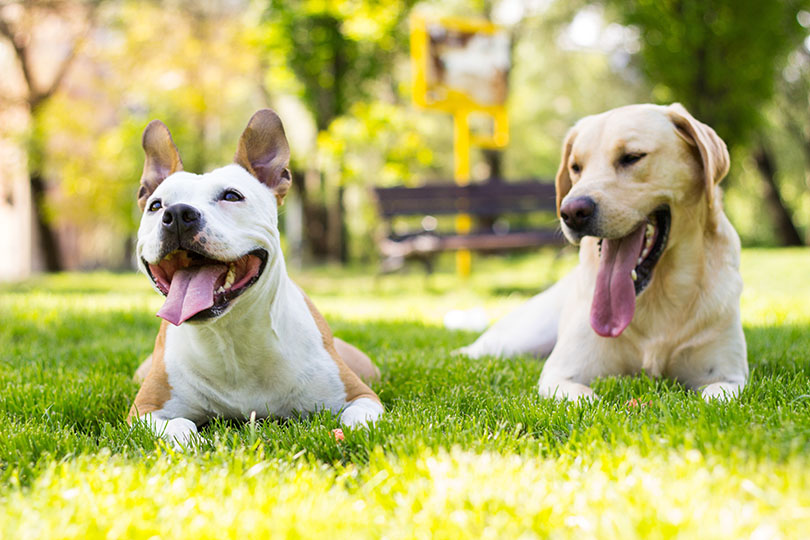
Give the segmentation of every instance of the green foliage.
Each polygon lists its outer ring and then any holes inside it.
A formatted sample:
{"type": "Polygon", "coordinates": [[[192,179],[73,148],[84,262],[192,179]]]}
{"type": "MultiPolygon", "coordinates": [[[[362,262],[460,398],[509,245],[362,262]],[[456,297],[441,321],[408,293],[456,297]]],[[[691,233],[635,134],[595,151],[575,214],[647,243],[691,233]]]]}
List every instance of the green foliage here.
{"type": "Polygon", "coordinates": [[[47,201],[52,219],[70,223],[76,227],[92,229],[100,222],[117,234],[126,236],[137,227],[137,217],[133,204],[143,159],[139,143],[143,125],[143,119],[130,116],[122,118],[116,126],[104,128],[86,120],[93,117],[95,104],[87,101],[72,100],[61,94],[54,97],[44,108],[41,114],[43,123],[48,133],[48,176],[60,179],[59,196],[47,201]]]}
{"type": "MultiPolygon", "coordinates": [[[[788,64],[782,72],[779,82],[775,101],[768,109],[769,130],[767,136],[774,149],[774,156],[778,162],[780,177],[780,189],[785,200],[790,202],[794,210],[794,218],[797,224],[805,229],[806,243],[810,244],[810,178],[808,174],[810,163],[810,117],[807,113],[808,99],[810,92],[810,40],[806,42],[789,56],[788,64]]],[[[806,29],[810,26],[810,11],[800,12],[800,21],[806,29]]]]}
{"type": "Polygon", "coordinates": [[[440,320],[447,309],[481,305],[500,315],[576,262],[571,254],[555,264],[554,254],[476,259],[472,279],[464,283],[445,271],[427,280],[415,273],[370,280],[364,270],[320,268],[295,277],[326,314],[336,334],[368,351],[381,367],[383,380],[373,385],[387,408],[386,416],[371,430],[346,430],[346,440],[338,445],[329,433],[339,425],[329,413],[298,420],[251,423],[215,421],[202,430],[198,450],[177,454],[142,431],[130,431],[123,419],[137,389],[130,375],[151,349],[158,323],[153,314],[161,302],[143,276],[102,274],[50,276],[0,289],[0,493],[0,536],[50,538],[154,537],[231,538],[260,535],[302,537],[518,537],[522,534],[579,538],[586,536],[634,538],[695,537],[801,536],[807,529],[810,486],[810,313],[806,275],[810,250],[751,250],[743,252],[743,317],[752,371],[751,382],[738,401],[707,404],[675,383],[643,377],[609,377],[594,384],[603,399],[589,404],[556,403],[538,398],[535,385],[543,363],[533,358],[467,360],[450,352],[474,338],[473,334],[443,330],[440,320]],[[631,397],[652,405],[628,409],[631,397]]]}
{"type": "Polygon", "coordinates": [[[611,54],[601,50],[566,48],[561,47],[561,37],[582,6],[582,2],[555,2],[540,14],[528,17],[516,28],[513,56],[514,65],[510,73],[510,91],[508,105],[511,136],[509,146],[504,150],[506,178],[536,178],[553,179],[559,164],[561,143],[568,129],[580,118],[629,103],[649,101],[649,88],[640,81],[630,78],[627,72],[612,64],[611,54]]]}
{"type": "Polygon", "coordinates": [[[59,182],[48,202],[50,217],[90,236],[83,243],[97,252],[80,254],[83,263],[130,264],[123,248],[126,239],[135,231],[139,217],[134,201],[143,163],[141,132],[148,122],[157,117],[169,126],[187,170],[200,173],[231,162],[239,135],[250,116],[262,103],[256,76],[260,64],[256,54],[245,54],[250,40],[249,19],[195,10],[193,5],[172,7],[140,2],[123,2],[109,5],[99,16],[103,31],[87,43],[72,75],[79,90],[57,94],[38,110],[34,121],[41,154],[33,157],[43,162],[49,177],[59,182]]]}
{"type": "Polygon", "coordinates": [[[806,0],[716,0],[708,2],[701,0],[644,0],[625,2],[612,0],[607,3],[616,11],[623,23],[638,28],[643,46],[639,54],[643,71],[654,86],[653,97],[660,102],[681,101],[696,117],[713,126],[730,146],[748,142],[754,130],[763,126],[762,108],[773,98],[776,79],[788,56],[804,39],[806,32],[797,21],[797,13],[810,5],[806,0]]]}
{"type": "Polygon", "coordinates": [[[424,118],[403,107],[377,102],[356,103],[347,114],[333,121],[328,130],[319,133],[317,142],[327,170],[339,170],[339,177],[344,184],[354,183],[380,185],[411,184],[433,164],[435,156],[419,129],[425,125],[424,118]]]}
{"type": "Polygon", "coordinates": [[[288,70],[293,73],[301,91],[301,96],[314,118],[318,131],[324,131],[334,119],[348,112],[352,104],[370,97],[370,86],[380,77],[389,77],[393,58],[407,49],[407,30],[404,20],[414,0],[381,1],[377,0],[344,0],[336,1],[314,0],[270,0],[264,17],[266,30],[263,43],[269,56],[272,70],[270,76],[271,84],[275,76],[284,81],[291,81],[284,72],[288,70]]]}

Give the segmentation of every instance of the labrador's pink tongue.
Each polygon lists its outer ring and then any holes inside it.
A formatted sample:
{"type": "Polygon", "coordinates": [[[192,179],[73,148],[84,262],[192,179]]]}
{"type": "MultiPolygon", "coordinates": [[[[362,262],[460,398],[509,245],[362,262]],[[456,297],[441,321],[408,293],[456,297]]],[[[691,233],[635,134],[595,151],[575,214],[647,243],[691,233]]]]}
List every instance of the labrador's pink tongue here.
{"type": "Polygon", "coordinates": [[[645,224],[626,236],[618,239],[604,239],[602,243],[601,257],[592,304],[590,320],[592,328],[602,337],[618,337],[626,328],[633,318],[635,307],[635,287],[630,273],[636,265],[644,239],[645,224]]]}
{"type": "Polygon", "coordinates": [[[156,316],[163,318],[176,326],[200,312],[214,305],[214,287],[217,281],[229,268],[224,265],[204,265],[176,270],[172,278],[169,291],[166,300],[156,316]]]}

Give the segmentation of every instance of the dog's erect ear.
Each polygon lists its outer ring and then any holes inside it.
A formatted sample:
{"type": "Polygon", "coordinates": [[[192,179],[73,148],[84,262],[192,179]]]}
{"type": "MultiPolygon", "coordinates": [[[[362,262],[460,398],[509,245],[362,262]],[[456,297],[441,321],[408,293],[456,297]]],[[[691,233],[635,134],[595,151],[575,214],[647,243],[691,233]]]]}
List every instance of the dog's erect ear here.
{"type": "Polygon", "coordinates": [[[138,195],[138,206],[142,212],[148,198],[165,178],[178,171],[182,171],[183,167],[181,159],[167,127],[160,120],[153,120],[145,128],[142,139],[142,145],[146,155],[138,195]]]}
{"type": "Polygon", "coordinates": [[[711,127],[697,120],[679,103],[673,103],[668,108],[668,115],[675,126],[677,134],[683,138],[689,145],[696,147],[700,154],[704,175],[704,185],[710,209],[714,204],[714,188],[727,174],[730,164],[730,157],[725,143],[711,127]]]}
{"type": "Polygon", "coordinates": [[[556,205],[558,219],[560,215],[561,202],[571,189],[572,183],[570,178],[569,167],[568,163],[572,149],[573,143],[576,136],[575,127],[569,130],[563,143],[561,160],[559,168],[557,172],[555,183],[556,191],[556,205]]]}
{"type": "Polygon", "coordinates": [[[283,203],[284,198],[291,184],[291,176],[288,167],[290,155],[290,151],[281,120],[275,112],[269,109],[263,109],[256,112],[251,118],[240,138],[234,161],[274,191],[279,205],[283,203]]]}

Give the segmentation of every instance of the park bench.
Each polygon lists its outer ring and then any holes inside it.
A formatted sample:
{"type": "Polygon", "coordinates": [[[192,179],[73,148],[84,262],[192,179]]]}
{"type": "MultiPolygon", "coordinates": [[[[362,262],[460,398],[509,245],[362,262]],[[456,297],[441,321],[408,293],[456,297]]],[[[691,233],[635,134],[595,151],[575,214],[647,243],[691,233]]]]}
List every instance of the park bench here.
{"type": "Polygon", "coordinates": [[[434,183],[416,187],[379,187],[374,189],[381,215],[387,226],[387,235],[378,242],[383,259],[383,271],[390,271],[401,267],[407,259],[421,260],[428,272],[432,272],[434,256],[445,251],[468,250],[482,252],[510,251],[550,245],[564,245],[565,241],[555,217],[556,207],[554,183],[535,180],[512,182],[490,180],[486,182],[461,186],[451,183],[434,183]],[[438,231],[436,216],[448,216],[468,213],[472,218],[473,226],[469,235],[438,231]],[[393,225],[396,218],[423,216],[419,227],[404,231],[393,225]],[[543,214],[527,227],[528,214],[543,214]],[[515,229],[510,224],[515,221],[523,221],[524,225],[515,229]]]}

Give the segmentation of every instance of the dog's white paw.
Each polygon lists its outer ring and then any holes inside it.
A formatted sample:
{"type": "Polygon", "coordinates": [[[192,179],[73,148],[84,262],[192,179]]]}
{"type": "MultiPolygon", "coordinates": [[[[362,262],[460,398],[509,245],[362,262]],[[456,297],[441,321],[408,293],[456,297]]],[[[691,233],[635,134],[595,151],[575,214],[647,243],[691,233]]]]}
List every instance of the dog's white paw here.
{"type": "Polygon", "coordinates": [[[477,357],[474,352],[471,351],[471,346],[461,347],[450,352],[452,356],[464,356],[472,359],[476,359],[477,357]]]}
{"type": "Polygon", "coordinates": [[[705,401],[710,402],[714,400],[727,401],[737,397],[742,389],[743,385],[738,383],[724,382],[718,382],[706,386],[701,390],[701,395],[705,401]]]}
{"type": "Polygon", "coordinates": [[[475,360],[479,359],[485,356],[503,357],[508,356],[503,349],[504,348],[488,346],[484,343],[482,345],[480,338],[472,344],[453,350],[451,354],[455,356],[463,356],[475,360]]]}
{"type": "Polygon", "coordinates": [[[161,436],[165,439],[169,441],[176,450],[181,450],[188,447],[192,437],[197,434],[197,429],[195,424],[190,420],[183,418],[175,418],[168,421],[164,431],[161,436]]]}
{"type": "Polygon", "coordinates": [[[175,450],[182,450],[189,446],[192,438],[197,432],[196,424],[188,419],[180,417],[176,418],[168,419],[155,418],[150,415],[146,415],[138,419],[138,421],[145,423],[149,430],[157,436],[162,438],[171,444],[175,450]]]}
{"type": "Polygon", "coordinates": [[[591,401],[596,401],[600,399],[593,389],[586,385],[569,381],[561,381],[554,384],[546,384],[542,382],[538,385],[538,390],[541,397],[552,399],[559,401],[576,401],[580,400],[591,401]]]}
{"type": "Polygon", "coordinates": [[[359,398],[348,405],[341,414],[340,419],[341,424],[350,427],[365,426],[374,422],[383,414],[383,408],[381,404],[369,398],[359,398]]]}

